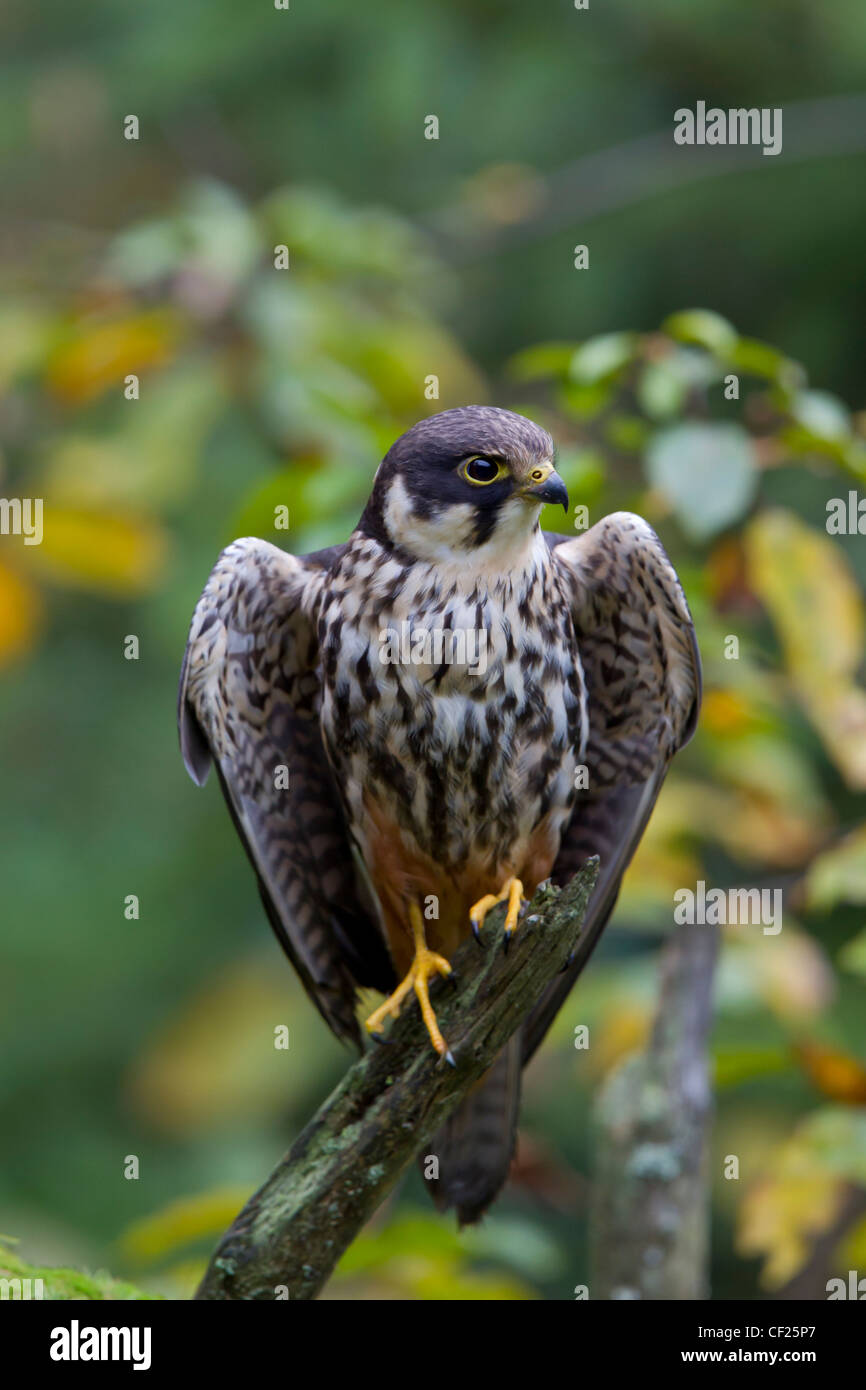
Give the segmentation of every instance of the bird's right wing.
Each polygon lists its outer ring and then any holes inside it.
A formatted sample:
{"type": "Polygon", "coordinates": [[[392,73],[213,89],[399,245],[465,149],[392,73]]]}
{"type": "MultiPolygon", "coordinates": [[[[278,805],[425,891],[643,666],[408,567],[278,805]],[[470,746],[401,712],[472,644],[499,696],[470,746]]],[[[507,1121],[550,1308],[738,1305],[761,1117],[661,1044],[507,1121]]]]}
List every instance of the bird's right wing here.
{"type": "Polygon", "coordinates": [[[178,715],[182,754],[191,778],[201,786],[214,759],[234,823],[257,874],[264,905],[278,937],[320,1012],[339,1037],[360,1043],[355,1007],[355,985],[373,983],[387,966],[380,934],[359,898],[349,836],[319,731],[320,684],[314,609],[327,573],[327,556],[295,557],[259,539],[238,539],[221,553],[195,609],[181,673],[178,715]]]}
{"type": "Polygon", "coordinates": [[[553,872],[555,882],[566,883],[590,855],[598,855],[601,867],[572,964],[547,990],[529,1018],[524,1035],[524,1058],[531,1056],[588,959],[613,908],[622,877],[644,832],[673,754],[690,739],[696,726],[701,694],[701,666],[692,619],[676,573],[655,532],[641,517],[628,513],[614,513],[577,538],[546,537],[570,606],[587,687],[589,736],[586,758],[588,789],[579,793],[553,872]]]}

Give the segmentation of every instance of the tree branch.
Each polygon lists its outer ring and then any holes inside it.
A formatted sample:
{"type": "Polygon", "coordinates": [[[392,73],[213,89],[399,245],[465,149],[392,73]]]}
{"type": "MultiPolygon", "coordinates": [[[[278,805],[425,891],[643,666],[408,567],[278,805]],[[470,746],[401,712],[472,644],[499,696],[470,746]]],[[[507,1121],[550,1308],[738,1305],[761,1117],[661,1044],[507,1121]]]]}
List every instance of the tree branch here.
{"type": "Polygon", "coordinates": [[[598,1137],[592,1225],[593,1297],[678,1300],[707,1298],[708,1200],[706,1176],[708,1123],[711,1105],[706,1043],[712,1015],[711,990],[719,934],[710,926],[679,927],[662,951],[660,998],[653,1031],[645,1052],[629,1059],[608,1080],[596,1105],[598,1137]]]}
{"type": "Polygon", "coordinates": [[[361,1227],[389,1194],[405,1168],[493,1061],[574,949],[599,866],[594,858],[561,891],[549,886],[538,891],[507,952],[502,931],[504,906],[489,915],[481,951],[471,938],[455,954],[456,986],[440,985],[434,1001],[442,1029],[456,1058],[456,1069],[440,1063],[433,1052],[417,1008],[411,1006],[392,1028],[389,1045],[371,1050],[353,1066],[261,1188],[251,1198],[220,1242],[195,1298],[202,1300],[273,1300],[283,1288],[292,1300],[314,1298],[361,1227]]]}

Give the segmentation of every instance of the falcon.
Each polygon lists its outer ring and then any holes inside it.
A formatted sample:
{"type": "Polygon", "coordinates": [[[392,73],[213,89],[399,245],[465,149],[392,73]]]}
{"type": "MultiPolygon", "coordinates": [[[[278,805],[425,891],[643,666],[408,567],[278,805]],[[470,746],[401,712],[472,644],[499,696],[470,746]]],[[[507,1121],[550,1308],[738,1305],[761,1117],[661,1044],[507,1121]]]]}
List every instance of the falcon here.
{"type": "Polygon", "coordinates": [[[461,1224],[478,1220],[505,1182],[514,1148],[521,1074],[573,985],[606,923],[673,756],[694,731],[700,699],[700,665],[692,620],[674,569],[651,527],[637,515],[616,512],[576,537],[543,533],[538,522],[544,504],[569,504],[549,434],[526,417],[501,409],[470,405],[423,419],[395,442],[378,468],[367,505],[347,543],[298,557],[256,538],[237,539],[218,558],[194,612],[180,680],[179,721],[182,754],[193,781],[202,785],[214,761],[226,801],[256,875],[267,916],[311,998],[336,1036],[361,1046],[357,991],[369,987],[387,996],[363,1026],[376,1039],[414,995],[434,1048],[445,1063],[455,1063],[430,998],[431,981],[451,975],[454,951],[497,903],[506,902],[505,933],[517,931],[523,907],[543,880],[566,883],[590,854],[600,857],[600,871],[577,950],[566,971],[547,987],[492,1068],[460,1105],[431,1144],[439,1162],[433,1195],[441,1208],[455,1206],[461,1224]]]}

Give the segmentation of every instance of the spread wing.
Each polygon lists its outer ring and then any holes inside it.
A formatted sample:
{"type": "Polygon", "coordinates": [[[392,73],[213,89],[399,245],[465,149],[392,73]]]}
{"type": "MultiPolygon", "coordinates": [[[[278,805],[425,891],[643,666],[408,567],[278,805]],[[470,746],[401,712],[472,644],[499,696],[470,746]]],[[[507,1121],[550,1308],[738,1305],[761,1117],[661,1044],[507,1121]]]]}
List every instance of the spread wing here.
{"type": "Polygon", "coordinates": [[[258,877],[263,902],[275,931],[313,1001],[337,1036],[361,1044],[354,1006],[356,984],[388,985],[390,971],[382,939],[356,879],[350,840],[319,730],[320,685],[314,612],[338,548],[298,559],[259,539],[237,540],[221,553],[195,609],[181,673],[178,712],[181,750],[193,781],[203,785],[213,759],[236,827],[258,877]]]}
{"type": "Polygon", "coordinates": [[[532,1055],[588,959],[613,908],[623,876],[648,821],[673,754],[689,740],[696,726],[701,694],[700,658],[690,612],[675,572],[656,534],[644,520],[630,513],[611,514],[578,538],[546,536],[563,585],[572,598],[572,615],[587,686],[589,734],[587,755],[588,789],[580,792],[552,874],[555,882],[566,883],[590,854],[600,856],[600,872],[573,964],[546,991],[528,1019],[524,1033],[524,1061],[532,1055]]]}

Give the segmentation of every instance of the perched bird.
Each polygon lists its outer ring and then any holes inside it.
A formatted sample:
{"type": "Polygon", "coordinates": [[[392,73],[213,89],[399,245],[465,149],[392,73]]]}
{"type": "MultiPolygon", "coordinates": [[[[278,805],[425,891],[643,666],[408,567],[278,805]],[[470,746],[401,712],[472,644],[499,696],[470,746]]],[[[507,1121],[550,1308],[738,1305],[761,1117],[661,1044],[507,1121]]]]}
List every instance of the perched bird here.
{"type": "Polygon", "coordinates": [[[440,1207],[456,1206],[461,1223],[477,1220],[505,1182],[514,1147],[521,1069],[543,1038],[610,915],[622,877],[649,817],[672,756],[694,731],[700,696],[700,664],[691,617],[675,572],[653,530],[639,516],[617,512],[575,537],[545,534],[538,524],[544,503],[569,503],[549,434],[528,419],[501,409],[469,405],[424,419],[395,442],[380,465],[362,518],[347,543],[297,558],[258,538],[236,540],[220,555],[194,612],[181,675],[179,709],[181,746],[189,774],[201,785],[214,760],[232,817],[257,874],[267,915],[312,999],[336,1035],[360,1043],[355,990],[371,986],[388,996],[365,1023],[375,1037],[414,993],[436,1052],[454,1062],[430,1001],[430,980],[450,974],[452,953],[498,901],[507,901],[505,932],[515,932],[524,903],[546,878],[565,883],[591,853],[600,855],[601,871],[574,960],[538,1000],[516,1036],[428,1147],[440,1160],[434,1194],[440,1207]]]}

